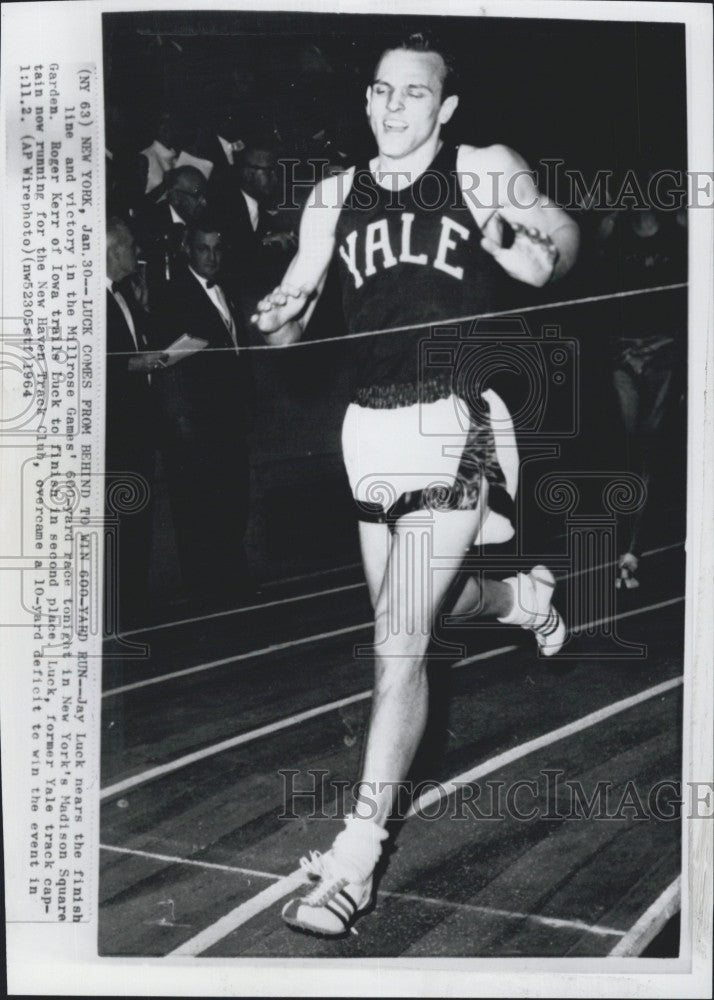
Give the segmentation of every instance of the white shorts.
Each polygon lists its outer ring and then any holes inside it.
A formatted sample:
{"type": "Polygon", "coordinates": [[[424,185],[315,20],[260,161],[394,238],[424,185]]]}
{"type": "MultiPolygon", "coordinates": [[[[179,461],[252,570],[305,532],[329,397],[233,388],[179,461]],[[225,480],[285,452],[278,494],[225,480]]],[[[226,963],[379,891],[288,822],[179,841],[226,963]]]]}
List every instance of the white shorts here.
{"type": "Polygon", "coordinates": [[[494,494],[503,490],[512,502],[515,498],[518,476],[518,453],[513,425],[506,406],[495,392],[487,389],[482,395],[486,410],[480,416],[469,412],[464,402],[457,396],[391,409],[379,409],[350,404],[345,415],[342,432],[343,456],[353,495],[358,504],[380,505],[385,512],[404,494],[430,489],[437,497],[456,484],[462,486],[460,509],[476,508],[483,477],[489,482],[489,496],[494,498],[475,544],[494,544],[508,541],[514,534],[513,518],[496,510],[497,506],[504,510],[507,504],[496,504],[494,494]]]}

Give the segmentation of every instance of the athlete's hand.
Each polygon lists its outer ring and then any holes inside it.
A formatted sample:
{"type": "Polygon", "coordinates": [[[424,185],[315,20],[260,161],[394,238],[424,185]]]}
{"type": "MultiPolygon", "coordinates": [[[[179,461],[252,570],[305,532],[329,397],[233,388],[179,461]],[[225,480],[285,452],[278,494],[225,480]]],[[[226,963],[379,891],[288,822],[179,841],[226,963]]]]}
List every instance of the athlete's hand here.
{"type": "Polygon", "coordinates": [[[551,237],[534,228],[511,222],[511,226],[514,232],[514,242],[507,250],[491,237],[484,237],[481,242],[481,246],[486,252],[490,253],[503,269],[513,278],[536,287],[541,287],[551,279],[558,257],[558,251],[551,237]]]}
{"type": "Polygon", "coordinates": [[[299,288],[283,283],[258,302],[256,306],[256,311],[251,317],[251,322],[262,332],[266,334],[274,333],[291,320],[295,319],[304,309],[311,294],[311,290],[303,287],[299,288]]]}

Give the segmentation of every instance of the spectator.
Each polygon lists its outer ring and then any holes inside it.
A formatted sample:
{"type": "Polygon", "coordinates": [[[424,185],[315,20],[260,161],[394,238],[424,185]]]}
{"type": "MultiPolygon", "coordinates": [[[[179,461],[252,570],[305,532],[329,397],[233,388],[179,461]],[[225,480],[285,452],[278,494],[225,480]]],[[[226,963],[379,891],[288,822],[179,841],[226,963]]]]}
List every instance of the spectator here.
{"type": "Polygon", "coordinates": [[[214,167],[211,177],[211,183],[222,182],[227,175],[231,176],[237,154],[244,149],[244,144],[241,134],[240,116],[231,103],[224,103],[219,108],[215,117],[215,129],[211,132],[207,132],[199,142],[198,147],[204,157],[212,162],[214,167]]]}
{"type": "Polygon", "coordinates": [[[178,150],[174,149],[177,133],[177,124],[171,111],[164,108],[157,117],[155,137],[149,146],[141,151],[141,155],[147,160],[148,166],[145,193],[151,192],[161,184],[166,173],[174,167],[178,150]]]}
{"type": "Polygon", "coordinates": [[[107,561],[107,572],[121,575],[107,576],[106,605],[117,597],[119,618],[122,628],[137,620],[146,609],[148,586],[148,563],[150,536],[150,488],[154,449],[153,429],[155,425],[151,373],[161,369],[165,357],[162,353],[148,350],[148,318],[136,302],[130,283],[137,264],[133,237],[126,223],[117,217],[111,217],[107,224],[106,262],[107,376],[106,409],[106,469],[109,479],[120,479],[127,474],[140,478],[139,493],[146,492],[147,501],[142,508],[123,517],[119,526],[117,561],[113,564],[107,561]]]}
{"type": "Polygon", "coordinates": [[[245,593],[248,582],[243,544],[248,512],[249,465],[246,440],[248,383],[245,362],[237,349],[246,342],[243,324],[229,293],[220,284],[223,242],[219,224],[206,217],[188,228],[185,243],[186,260],[176,268],[169,284],[164,287],[161,309],[164,344],[169,344],[183,333],[208,341],[206,347],[172,367],[162,380],[163,445],[181,569],[185,588],[194,602],[203,605],[239,598],[245,593]]]}
{"type": "Polygon", "coordinates": [[[268,143],[250,140],[237,158],[234,190],[224,204],[227,237],[231,247],[230,267],[235,276],[237,292],[241,295],[244,313],[249,315],[258,299],[279,280],[297,245],[297,240],[293,230],[282,226],[279,210],[275,208],[279,185],[278,165],[275,154],[268,143]]]}
{"type": "MultiPolygon", "coordinates": [[[[662,438],[675,415],[683,394],[686,335],[686,318],[677,298],[670,292],[622,299],[618,312],[619,328],[612,339],[611,350],[612,382],[625,435],[626,461],[629,469],[641,476],[647,489],[646,504],[635,513],[622,518],[618,526],[620,554],[615,585],[629,589],[638,586],[639,559],[654,511],[650,500],[655,482],[670,463],[662,438]]],[[[684,280],[686,273],[686,232],[675,221],[651,209],[622,212],[602,227],[600,235],[610,265],[618,277],[618,287],[631,289],[675,283],[684,280]]]]}
{"type": "Polygon", "coordinates": [[[196,221],[207,205],[206,192],[207,183],[203,174],[195,167],[186,166],[170,171],[165,180],[166,198],[146,210],[136,221],[143,257],[146,262],[150,297],[156,295],[163,284],[170,280],[180,252],[187,226],[196,221]]]}

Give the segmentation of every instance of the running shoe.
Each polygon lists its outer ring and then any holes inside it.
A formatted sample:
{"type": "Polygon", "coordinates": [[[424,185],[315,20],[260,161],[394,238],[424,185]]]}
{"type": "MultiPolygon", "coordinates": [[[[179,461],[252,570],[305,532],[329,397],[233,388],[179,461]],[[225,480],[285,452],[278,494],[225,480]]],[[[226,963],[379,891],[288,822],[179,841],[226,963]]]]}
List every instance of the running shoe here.
{"type": "Polygon", "coordinates": [[[364,881],[352,883],[330,850],[324,855],[319,852],[310,852],[310,857],[300,858],[300,864],[310,880],[318,882],[304,897],[290,900],[282,909],[282,918],[291,928],[320,936],[333,937],[344,936],[350,931],[355,920],[369,908],[372,901],[373,880],[371,875],[364,881]]]}
{"type": "Polygon", "coordinates": [[[551,602],[556,580],[551,571],[542,564],[533,568],[526,578],[531,581],[533,590],[532,620],[521,626],[533,631],[540,651],[546,656],[552,656],[561,650],[566,637],[567,631],[563,618],[551,602]]]}
{"type": "Polygon", "coordinates": [[[503,581],[510,585],[513,591],[513,608],[509,614],[498,619],[504,624],[517,625],[534,633],[541,653],[545,656],[552,656],[560,651],[567,635],[565,623],[556,608],[551,604],[555,581],[553,575],[547,567],[539,564],[528,574],[520,573],[503,581]]]}

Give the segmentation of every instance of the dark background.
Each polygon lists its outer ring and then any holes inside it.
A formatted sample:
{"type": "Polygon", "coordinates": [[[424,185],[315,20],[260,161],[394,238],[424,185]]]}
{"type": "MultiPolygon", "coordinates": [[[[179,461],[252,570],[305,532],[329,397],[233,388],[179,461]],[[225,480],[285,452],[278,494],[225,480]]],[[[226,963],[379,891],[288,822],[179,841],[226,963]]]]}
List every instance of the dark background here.
{"type": "Polygon", "coordinates": [[[644,163],[676,170],[686,165],[686,90],[683,25],[496,18],[219,12],[105,14],[105,68],[108,101],[131,110],[131,123],[140,147],[150,141],[152,105],[169,100],[188,116],[194,116],[241,85],[240,77],[251,73],[257,84],[249,99],[272,108],[281,124],[312,121],[332,122],[351,155],[372,147],[363,113],[364,91],[380,54],[392,39],[426,27],[437,33],[457,56],[461,81],[461,106],[450,128],[453,139],[478,145],[505,141],[532,162],[548,157],[562,157],[570,168],[623,170],[644,163]]]}
{"type": "MultiPolygon", "coordinates": [[[[191,127],[201,124],[212,108],[230,96],[239,101],[249,121],[268,120],[276,127],[289,153],[296,137],[326,128],[349,162],[374,150],[364,112],[364,93],[379,55],[393,41],[415,30],[431,29],[458,55],[461,105],[449,128],[449,139],[481,146],[500,141],[516,149],[535,169],[544,159],[562,159],[567,170],[580,170],[590,182],[598,170],[612,170],[616,187],[625,172],[686,169],[686,91],[684,29],[682,25],[532,19],[200,11],[104,14],[105,101],[121,112],[123,145],[139,151],[151,141],[153,116],[169,102],[191,127]]],[[[259,579],[268,580],[358,561],[357,532],[340,455],[340,431],[347,395],[343,345],[314,344],[287,351],[253,353],[256,405],[251,439],[252,511],[246,547],[259,579]]],[[[559,325],[562,337],[575,341],[579,379],[570,382],[579,422],[579,434],[562,440],[559,458],[531,462],[521,489],[525,496],[540,475],[555,468],[616,469],[619,430],[608,376],[606,340],[624,324],[620,300],[588,306],[544,309],[526,316],[532,336],[544,325],[559,325]]],[[[169,507],[158,476],[156,492],[153,587],[157,600],[172,599],[179,579],[172,546],[169,507]]],[[[579,214],[585,243],[577,269],[535,301],[563,300],[618,288],[617,270],[599,275],[586,245],[593,221],[579,214]]],[[[686,445],[681,422],[670,441],[674,477],[682,476],[686,445]]],[[[686,336],[686,292],[664,293],[682,332],[686,336]]],[[[343,321],[323,308],[319,337],[340,333],[343,321]]],[[[533,525],[531,537],[543,536],[543,525],[533,525]]]]}

